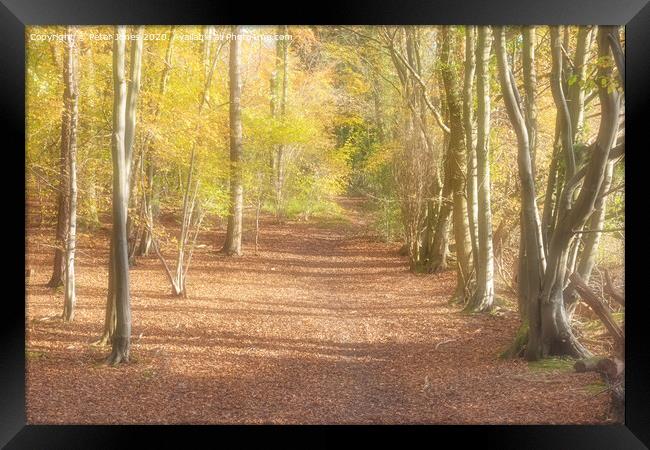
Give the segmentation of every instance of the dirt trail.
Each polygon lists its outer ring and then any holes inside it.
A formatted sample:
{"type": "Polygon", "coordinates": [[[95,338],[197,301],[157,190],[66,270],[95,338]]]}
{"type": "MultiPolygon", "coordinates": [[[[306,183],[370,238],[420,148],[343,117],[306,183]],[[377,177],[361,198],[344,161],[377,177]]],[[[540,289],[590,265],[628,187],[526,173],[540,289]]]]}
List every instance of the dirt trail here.
{"type": "Polygon", "coordinates": [[[106,236],[81,236],[78,269],[78,310],[74,323],[65,325],[55,320],[40,320],[62,311],[62,295],[46,288],[52,255],[50,230],[30,232],[28,262],[37,271],[28,284],[27,418],[29,423],[603,423],[607,416],[607,394],[594,395],[595,375],[556,371],[531,371],[525,362],[499,360],[496,355],[509,343],[518,323],[514,314],[466,316],[447,303],[454,286],[453,270],[435,276],[411,274],[396,247],[370,239],[357,200],[343,200],[349,222],[293,222],[278,226],[266,220],[261,227],[259,256],[252,255],[252,237],[244,245],[246,257],[228,258],[215,254],[215,243],[223,240],[223,233],[215,229],[204,232],[188,278],[189,299],[170,298],[168,283],[155,257],[142,259],[131,272],[133,323],[133,363],[117,368],[104,367],[96,361],[109,351],[88,345],[101,331],[106,291],[106,236]]]}

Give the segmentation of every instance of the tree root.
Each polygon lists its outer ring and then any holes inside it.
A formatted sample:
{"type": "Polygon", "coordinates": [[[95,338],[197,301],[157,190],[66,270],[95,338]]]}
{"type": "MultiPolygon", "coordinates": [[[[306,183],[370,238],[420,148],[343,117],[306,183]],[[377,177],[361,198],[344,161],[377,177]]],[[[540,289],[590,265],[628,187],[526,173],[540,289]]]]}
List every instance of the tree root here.
{"type": "Polygon", "coordinates": [[[524,354],[528,340],[528,323],[524,322],[518,330],[515,338],[509,347],[498,356],[503,359],[516,358],[521,356],[524,354]]]}
{"type": "Polygon", "coordinates": [[[104,332],[100,338],[89,345],[94,346],[107,346],[111,339],[110,333],[104,332]]]}

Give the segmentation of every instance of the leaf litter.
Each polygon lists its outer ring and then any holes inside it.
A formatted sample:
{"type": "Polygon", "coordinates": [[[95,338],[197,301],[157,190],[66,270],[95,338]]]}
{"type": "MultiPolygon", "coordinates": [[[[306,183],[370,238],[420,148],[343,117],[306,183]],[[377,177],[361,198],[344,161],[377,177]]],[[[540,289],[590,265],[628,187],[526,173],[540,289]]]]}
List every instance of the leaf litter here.
{"type": "Polygon", "coordinates": [[[51,229],[29,229],[27,263],[35,270],[27,286],[26,413],[29,424],[210,424],[214,423],[281,424],[402,424],[609,424],[609,398],[604,395],[593,396],[593,384],[600,382],[597,374],[552,370],[532,370],[524,360],[500,360],[497,355],[510,344],[519,324],[516,312],[504,310],[502,315],[467,315],[447,302],[456,287],[453,270],[433,275],[412,275],[397,245],[383,243],[367,234],[355,200],[342,200],[342,205],[349,210],[350,223],[287,222],[280,225],[266,216],[262,222],[258,255],[253,255],[253,230],[245,231],[243,257],[229,258],[217,253],[225,232],[215,227],[202,231],[188,276],[188,298],[174,298],[157,257],[140,258],[131,270],[132,334],[132,362],[113,368],[100,364],[111,349],[89,345],[101,334],[106,299],[108,244],[106,229],[79,240],[80,251],[77,262],[77,307],[74,322],[68,324],[56,319],[62,310],[62,295],[46,287],[52,267],[51,229]]]}

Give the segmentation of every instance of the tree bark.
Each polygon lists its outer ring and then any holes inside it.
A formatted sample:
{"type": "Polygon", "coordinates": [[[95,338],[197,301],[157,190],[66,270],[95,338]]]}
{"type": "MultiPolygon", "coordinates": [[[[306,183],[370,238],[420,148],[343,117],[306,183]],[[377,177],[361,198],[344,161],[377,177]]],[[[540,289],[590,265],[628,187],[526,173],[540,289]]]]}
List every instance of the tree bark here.
{"type": "MultiPolygon", "coordinates": [[[[64,107],[62,111],[61,120],[61,142],[59,164],[59,181],[57,199],[57,220],[55,244],[55,251],[53,265],[53,273],[47,285],[48,287],[55,288],[63,285],[65,270],[65,260],[64,262],[66,234],[68,230],[69,210],[69,195],[70,187],[68,165],[70,130],[70,118],[69,111],[64,107]]],[[[62,63],[64,84],[67,84],[66,80],[67,76],[67,63],[62,63]]],[[[52,53],[56,55],[53,46],[52,53]]]]}
{"type": "Polygon", "coordinates": [[[125,133],[126,124],[127,86],[125,75],[125,26],[116,26],[116,38],[113,44],[113,67],[114,89],[112,149],[113,171],[113,236],[112,234],[114,270],[113,276],[116,302],[115,306],[117,322],[112,338],[112,352],[107,362],[113,364],[128,361],[130,346],[130,310],[127,235],[126,225],[128,200],[128,171],[126,162],[125,133]]]}
{"type": "Polygon", "coordinates": [[[228,255],[242,255],[241,245],[243,222],[243,193],[242,170],[243,151],[242,143],[241,100],[241,81],[240,76],[241,42],[238,37],[240,26],[233,26],[232,33],[235,37],[230,42],[230,61],[229,65],[230,101],[229,107],[230,111],[230,199],[231,203],[225,243],[222,251],[228,255]]]}
{"type": "MultiPolygon", "coordinates": [[[[600,65],[597,72],[598,86],[601,108],[601,118],[598,135],[587,164],[582,187],[574,202],[573,198],[577,183],[575,179],[575,156],[568,153],[573,151],[569,130],[565,122],[565,149],[569,176],[561,194],[561,203],[558,214],[557,226],[549,243],[548,258],[540,295],[542,316],[541,325],[541,353],[543,357],[552,354],[567,354],[579,357],[589,354],[573,335],[564,304],[563,290],[565,282],[567,263],[567,252],[574,235],[573,231],[582,227],[593,209],[604,178],[610,151],[615,141],[618,124],[619,96],[617,92],[608,88],[612,78],[612,68],[600,65]]],[[[599,58],[609,57],[608,36],[612,34],[613,27],[600,27],[598,34],[599,58]]],[[[556,94],[560,114],[567,116],[561,96],[556,94]]],[[[560,65],[557,48],[553,48],[552,55],[555,65],[560,65]]],[[[557,47],[557,38],[554,45],[557,47]]]]}
{"type": "Polygon", "coordinates": [[[76,301],[75,278],[75,264],[77,209],[77,133],[78,111],[78,53],[79,45],[75,29],[69,25],[67,32],[69,38],[66,44],[65,59],[65,73],[64,108],[69,117],[68,153],[69,197],[69,215],[66,242],[65,288],[63,318],[65,322],[73,321],[76,301]]]}
{"type": "Polygon", "coordinates": [[[442,27],[442,46],[441,53],[442,67],[441,72],[447,100],[447,106],[449,113],[449,128],[450,128],[448,157],[452,157],[452,174],[453,222],[454,236],[456,245],[457,267],[457,284],[454,299],[464,303],[466,287],[470,269],[471,241],[469,229],[467,202],[465,195],[465,185],[466,153],[464,137],[462,102],[460,98],[458,79],[459,74],[451,68],[457,66],[451,53],[453,42],[448,27],[442,27]]]}
{"type": "Polygon", "coordinates": [[[491,310],[494,300],[494,261],[492,244],[492,226],[490,196],[489,141],[490,125],[490,96],[489,85],[490,81],[488,64],[491,50],[492,39],[488,27],[482,25],[478,29],[477,56],[477,97],[478,101],[477,120],[477,144],[476,148],[477,160],[478,204],[478,240],[477,279],[476,292],[468,304],[466,309],[478,312],[491,310]]]}
{"type": "Polygon", "coordinates": [[[525,119],[529,140],[529,149],[531,156],[531,164],[534,178],[537,174],[536,167],[537,129],[537,107],[536,103],[537,91],[537,81],[535,55],[535,49],[537,44],[536,33],[536,28],[533,26],[524,26],[522,33],[522,65],[524,77],[524,84],[525,98],[524,107],[525,119]]]}
{"type": "Polygon", "coordinates": [[[476,267],[478,256],[478,203],[477,160],[473,131],[474,124],[473,103],[473,83],[476,67],[475,49],[476,45],[476,27],[467,25],[466,30],[465,55],[464,90],[463,99],[463,112],[465,132],[465,139],[467,151],[467,190],[468,220],[470,232],[472,251],[472,258],[474,266],[476,267]]]}
{"type": "Polygon", "coordinates": [[[570,85],[568,87],[568,96],[569,110],[571,117],[572,138],[574,143],[578,140],[584,124],[584,105],[585,95],[584,84],[586,80],[587,72],[587,65],[591,41],[591,37],[594,27],[580,26],[576,38],[576,49],[572,65],[573,67],[570,85]]]}
{"type": "Polygon", "coordinates": [[[521,186],[521,205],[523,226],[521,239],[525,239],[525,244],[526,254],[520,256],[525,262],[525,273],[519,272],[520,287],[529,289],[520,295],[528,299],[527,320],[523,325],[527,332],[526,359],[539,359],[540,310],[538,291],[545,268],[545,262],[541,236],[540,221],[536,201],[535,183],[528,131],[523,112],[517,100],[518,96],[517,89],[508,64],[505,46],[505,35],[503,27],[494,27],[495,43],[497,58],[499,77],[504,102],[510,120],[516,133],[518,146],[518,169],[521,186]],[[526,284],[522,286],[521,281],[522,277],[526,277],[526,284]]]}
{"type": "Polygon", "coordinates": [[[440,197],[440,204],[434,228],[434,234],[428,256],[427,270],[432,273],[440,271],[446,270],[448,266],[449,240],[449,231],[451,224],[453,200],[453,188],[452,184],[453,162],[454,159],[450,153],[449,146],[445,154],[443,168],[444,166],[444,180],[440,197]]]}
{"type": "MultiPolygon", "coordinates": [[[[608,162],[605,177],[602,184],[598,198],[595,203],[594,210],[588,223],[588,228],[592,230],[600,230],[604,229],[605,220],[607,192],[610,188],[613,174],[614,162],[608,162]]],[[[602,232],[597,232],[588,233],[583,242],[583,248],[578,266],[578,272],[583,279],[588,283],[590,279],[592,270],[595,266],[597,251],[602,232]]]]}
{"type": "MultiPolygon", "coordinates": [[[[587,285],[589,283],[592,271],[595,266],[598,247],[602,232],[596,231],[590,233],[586,233],[586,237],[583,239],[582,246],[577,267],[577,272],[587,285]]],[[[601,230],[604,228],[606,207],[606,194],[610,187],[615,163],[613,161],[608,163],[604,178],[598,198],[595,203],[593,212],[588,222],[588,228],[592,230],[601,230]]],[[[577,296],[570,284],[564,291],[564,295],[565,305],[570,318],[572,316],[577,305],[577,296]]],[[[570,270],[571,274],[574,271],[570,270]]]]}
{"type": "MultiPolygon", "coordinates": [[[[139,95],[141,78],[142,55],[144,27],[140,25],[137,29],[137,39],[131,43],[130,50],[130,74],[128,82],[126,104],[126,119],[124,136],[125,160],[127,163],[126,173],[127,187],[127,209],[131,199],[137,200],[137,196],[130,197],[131,191],[138,188],[136,180],[138,176],[133,177],[134,161],[133,155],[135,148],[134,144],[137,119],[137,106],[139,95]]],[[[133,265],[135,261],[134,257],[137,234],[131,232],[133,222],[127,212],[127,232],[129,264],[133,265]]],[[[141,153],[140,157],[144,157],[141,153]]]]}
{"type": "Polygon", "coordinates": [[[624,335],[623,331],[616,322],[613,317],[609,308],[601,298],[593,292],[579,274],[575,272],[570,277],[571,283],[585,302],[599,318],[614,339],[615,343],[617,349],[622,349],[624,344],[624,335]]]}

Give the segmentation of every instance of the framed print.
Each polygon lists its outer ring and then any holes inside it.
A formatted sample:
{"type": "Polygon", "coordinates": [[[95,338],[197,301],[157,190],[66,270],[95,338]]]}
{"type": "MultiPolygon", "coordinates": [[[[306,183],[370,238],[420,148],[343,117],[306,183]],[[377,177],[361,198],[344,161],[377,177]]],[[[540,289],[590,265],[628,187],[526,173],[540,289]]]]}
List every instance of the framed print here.
{"type": "Polygon", "coordinates": [[[645,255],[642,137],[648,95],[650,7],[642,0],[517,3],[510,1],[329,3],[309,12],[302,6],[220,3],[31,1],[3,0],[0,81],[6,131],[6,235],[20,262],[6,259],[12,293],[6,296],[0,367],[0,442],[8,448],[112,448],[153,435],[164,444],[228,431],[247,442],[257,432],[270,439],[277,431],[308,431],[310,440],[331,431],[368,431],[381,439],[431,433],[461,442],[479,438],[498,448],[646,448],[650,441],[644,304],[641,293],[645,255]]]}

